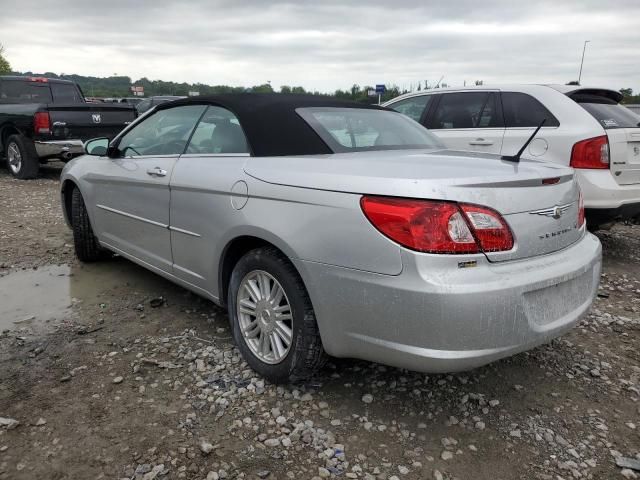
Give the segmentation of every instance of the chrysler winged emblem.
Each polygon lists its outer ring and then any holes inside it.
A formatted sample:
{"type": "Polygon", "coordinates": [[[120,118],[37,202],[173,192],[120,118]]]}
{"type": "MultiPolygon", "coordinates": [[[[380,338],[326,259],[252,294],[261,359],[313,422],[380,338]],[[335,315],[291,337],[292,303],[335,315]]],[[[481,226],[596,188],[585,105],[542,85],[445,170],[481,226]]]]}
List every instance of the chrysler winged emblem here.
{"type": "Polygon", "coordinates": [[[98,124],[102,122],[101,114],[92,114],[92,119],[94,123],[98,124]]]}
{"type": "Polygon", "coordinates": [[[564,205],[556,206],[549,208],[530,212],[530,214],[540,215],[550,217],[556,219],[560,219],[565,212],[570,208],[572,204],[568,204],[564,205]]]}

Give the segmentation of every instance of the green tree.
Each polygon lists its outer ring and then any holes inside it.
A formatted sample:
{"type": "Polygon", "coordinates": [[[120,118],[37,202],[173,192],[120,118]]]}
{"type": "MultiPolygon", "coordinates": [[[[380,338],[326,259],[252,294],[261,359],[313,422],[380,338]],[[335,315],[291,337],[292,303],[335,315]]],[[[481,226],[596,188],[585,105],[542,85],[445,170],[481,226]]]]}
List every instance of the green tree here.
{"type": "Polygon", "coordinates": [[[0,43],[0,75],[3,75],[10,74],[12,70],[10,65],[3,55],[4,51],[4,47],[0,43]]]}
{"type": "Polygon", "coordinates": [[[265,83],[267,84],[256,85],[252,87],[251,86],[251,91],[255,93],[273,93],[274,91],[270,83],[265,83]]]}
{"type": "Polygon", "coordinates": [[[640,94],[636,94],[634,95],[632,88],[621,88],[619,91],[623,96],[621,103],[628,104],[640,104],[640,94]]]}

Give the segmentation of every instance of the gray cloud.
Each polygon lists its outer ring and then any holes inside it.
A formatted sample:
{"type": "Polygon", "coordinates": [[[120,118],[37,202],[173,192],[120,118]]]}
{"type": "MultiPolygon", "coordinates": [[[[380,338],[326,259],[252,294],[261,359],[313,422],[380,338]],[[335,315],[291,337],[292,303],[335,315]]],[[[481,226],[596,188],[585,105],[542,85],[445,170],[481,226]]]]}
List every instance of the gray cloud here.
{"type": "Polygon", "coordinates": [[[216,84],[249,85],[271,81],[273,85],[299,85],[323,91],[382,82],[408,86],[427,79],[433,83],[443,75],[450,86],[481,79],[488,83],[528,82],[563,83],[577,78],[583,40],[589,40],[582,83],[640,89],[640,64],[638,58],[640,3],[636,0],[561,2],[555,1],[519,2],[495,0],[438,2],[373,0],[349,3],[333,0],[288,2],[249,0],[243,2],[194,0],[180,4],[170,1],[65,1],[11,2],[11,15],[0,18],[0,42],[5,45],[8,57],[15,69],[106,76],[114,73],[158,79],[216,84]]]}

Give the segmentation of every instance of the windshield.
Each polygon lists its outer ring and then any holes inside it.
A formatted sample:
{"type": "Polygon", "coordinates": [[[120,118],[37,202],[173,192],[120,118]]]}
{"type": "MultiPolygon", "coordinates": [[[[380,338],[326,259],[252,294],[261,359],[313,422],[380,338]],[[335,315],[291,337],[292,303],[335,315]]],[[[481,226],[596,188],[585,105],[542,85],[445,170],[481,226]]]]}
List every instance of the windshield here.
{"type": "Polygon", "coordinates": [[[635,114],[625,107],[609,99],[601,97],[583,95],[585,96],[575,98],[577,102],[601,124],[605,129],[626,128],[631,128],[640,126],[640,116],[635,114]]]}
{"type": "Polygon", "coordinates": [[[425,149],[444,148],[443,144],[432,134],[419,124],[400,113],[384,110],[352,108],[310,107],[295,110],[314,130],[335,153],[376,150],[413,149],[425,149]]]}

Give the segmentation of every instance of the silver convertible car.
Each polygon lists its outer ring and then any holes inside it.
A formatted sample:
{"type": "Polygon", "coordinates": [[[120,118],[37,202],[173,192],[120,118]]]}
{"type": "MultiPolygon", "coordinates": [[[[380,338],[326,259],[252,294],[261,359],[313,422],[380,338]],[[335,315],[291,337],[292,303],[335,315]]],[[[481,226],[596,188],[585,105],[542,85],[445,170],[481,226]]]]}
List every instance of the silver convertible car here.
{"type": "Polygon", "coordinates": [[[318,96],[242,94],[185,99],[161,105],[129,126],[113,140],[97,139],[86,143],[87,154],[68,163],[62,173],[61,194],[65,217],[73,231],[76,253],[81,261],[95,261],[115,252],[228,309],[235,343],[250,366],[272,382],[305,379],[322,364],[327,355],[358,358],[425,372],[448,372],[473,368],[546,342],[571,328],[590,307],[597,289],[601,265],[601,245],[586,229],[580,192],[571,169],[559,165],[480,154],[447,151],[423,126],[392,110],[318,96]]]}

